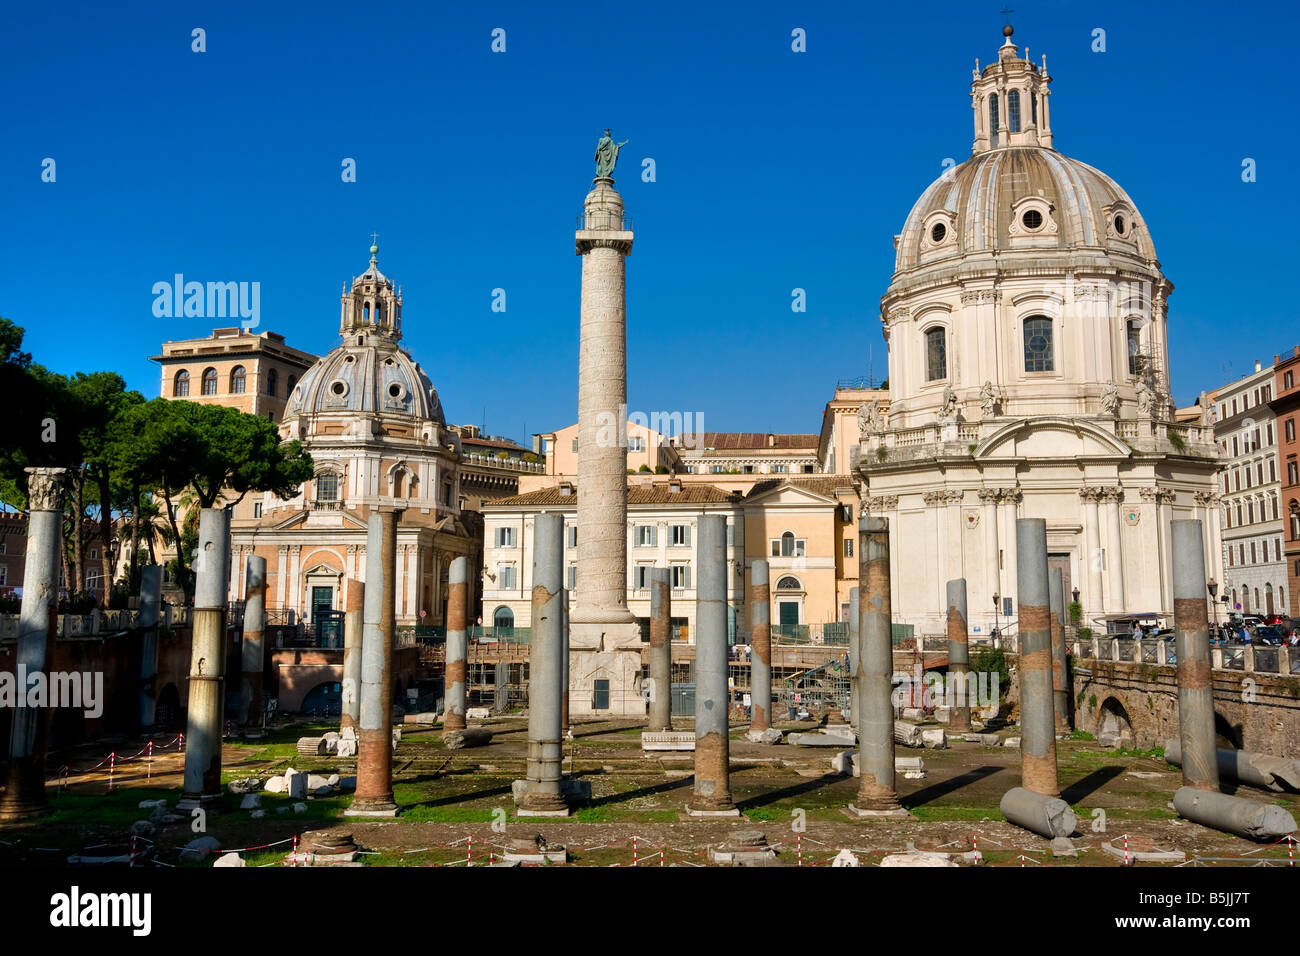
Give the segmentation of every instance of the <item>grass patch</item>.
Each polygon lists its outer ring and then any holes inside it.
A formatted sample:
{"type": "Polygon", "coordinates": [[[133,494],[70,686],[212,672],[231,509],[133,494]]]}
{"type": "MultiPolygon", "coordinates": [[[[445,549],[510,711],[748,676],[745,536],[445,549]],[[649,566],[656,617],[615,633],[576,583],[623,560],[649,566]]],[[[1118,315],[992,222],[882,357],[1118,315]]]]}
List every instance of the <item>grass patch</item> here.
{"type": "Polygon", "coordinates": [[[1001,821],[1005,819],[998,808],[947,807],[943,806],[924,806],[909,809],[915,818],[922,821],[980,821],[986,819],[993,821],[1001,821]]]}

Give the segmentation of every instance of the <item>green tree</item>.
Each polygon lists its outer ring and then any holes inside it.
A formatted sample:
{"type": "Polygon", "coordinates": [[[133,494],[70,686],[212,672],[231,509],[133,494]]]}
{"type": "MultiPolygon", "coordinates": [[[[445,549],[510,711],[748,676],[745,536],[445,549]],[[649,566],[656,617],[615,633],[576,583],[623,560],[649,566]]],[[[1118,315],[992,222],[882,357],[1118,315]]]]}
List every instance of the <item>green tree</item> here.
{"type": "Polygon", "coordinates": [[[195,507],[190,510],[237,504],[249,491],[270,492],[284,499],[291,498],[314,473],[314,463],[298,441],[281,442],[276,425],[267,419],[222,406],[158,398],[131,408],[120,418],[118,454],[124,474],[141,488],[159,488],[173,542],[178,542],[177,577],[189,598],[193,584],[186,555],[188,543],[176,519],[178,496],[187,490],[193,494],[195,507]]]}

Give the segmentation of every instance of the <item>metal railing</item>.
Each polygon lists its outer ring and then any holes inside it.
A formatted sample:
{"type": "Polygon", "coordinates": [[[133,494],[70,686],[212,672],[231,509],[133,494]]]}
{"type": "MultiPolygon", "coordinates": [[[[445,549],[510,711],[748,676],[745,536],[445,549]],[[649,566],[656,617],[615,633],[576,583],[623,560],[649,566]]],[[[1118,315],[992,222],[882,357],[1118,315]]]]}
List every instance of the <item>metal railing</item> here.
{"type": "Polygon", "coordinates": [[[624,214],[620,219],[611,213],[601,213],[591,214],[583,213],[576,216],[576,228],[580,231],[633,231],[633,218],[624,214]]]}
{"type": "MultiPolygon", "coordinates": [[[[1300,674],[1300,647],[1235,643],[1210,645],[1211,669],[1285,675],[1300,674]]],[[[1158,638],[1137,640],[1122,638],[1094,637],[1073,642],[1072,653],[1081,660],[1090,660],[1172,666],[1177,664],[1176,643],[1173,639],[1158,638]]]]}

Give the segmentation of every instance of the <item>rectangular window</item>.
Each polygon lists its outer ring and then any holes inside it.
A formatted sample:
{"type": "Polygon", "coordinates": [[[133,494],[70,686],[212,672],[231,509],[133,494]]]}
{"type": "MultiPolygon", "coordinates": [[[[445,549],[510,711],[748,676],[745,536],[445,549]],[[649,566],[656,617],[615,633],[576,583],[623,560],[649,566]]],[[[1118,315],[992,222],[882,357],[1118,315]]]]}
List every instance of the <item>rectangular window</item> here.
{"type": "Polygon", "coordinates": [[[3,564],[0,564],[0,586],[7,586],[7,565],[3,564]]]}
{"type": "Polygon", "coordinates": [[[7,554],[7,542],[3,541],[0,541],[0,555],[7,554]]]}
{"type": "Polygon", "coordinates": [[[1253,564],[1257,563],[1257,558],[1256,543],[1252,541],[1250,544],[1251,559],[1251,563],[1253,564]]]}
{"type": "Polygon", "coordinates": [[[690,525],[678,524],[670,526],[670,543],[674,546],[684,546],[690,544],[690,525]]]}
{"type": "Polygon", "coordinates": [[[1300,482],[1300,476],[1297,471],[1297,461],[1289,461],[1287,466],[1288,468],[1288,485],[1294,485],[1300,482]]]}
{"type": "Polygon", "coordinates": [[[630,437],[628,440],[628,450],[632,452],[640,452],[645,450],[646,445],[644,437],[630,437]]]}
{"type": "Polygon", "coordinates": [[[576,564],[570,564],[567,568],[567,588],[571,591],[576,589],[576,564]]]}
{"type": "Polygon", "coordinates": [[[1239,450],[1238,438],[1235,435],[1233,438],[1233,457],[1238,457],[1240,453],[1239,450]]]}
{"type": "Polygon", "coordinates": [[[1236,416],[1238,412],[1238,403],[1236,398],[1234,398],[1232,404],[1232,415],[1236,416]]]}
{"type": "Polygon", "coordinates": [[[1126,323],[1127,329],[1127,341],[1129,374],[1135,376],[1140,373],[1141,348],[1139,323],[1135,321],[1130,321],[1126,323]]]}
{"type": "Polygon", "coordinates": [[[1274,436],[1273,425],[1271,422],[1266,424],[1266,434],[1268,445],[1271,446],[1274,444],[1274,436]]]}
{"type": "Polygon", "coordinates": [[[775,464],[771,466],[771,472],[783,474],[789,471],[788,465],[784,464],[775,464]]]}
{"type": "Polygon", "coordinates": [[[1261,545],[1262,553],[1262,559],[1264,563],[1268,563],[1269,559],[1269,544],[1267,540],[1264,540],[1261,545]]]}
{"type": "Polygon", "coordinates": [[[1263,484],[1263,463],[1258,461],[1256,469],[1257,484],[1263,484]]]}
{"type": "Polygon", "coordinates": [[[607,710],[610,706],[610,681],[607,679],[598,679],[594,681],[592,704],[593,710],[607,710]]]}
{"type": "Polygon", "coordinates": [[[1052,320],[1044,317],[1035,317],[1023,321],[1025,372],[1054,372],[1053,330],[1052,320]]]}
{"type": "Polygon", "coordinates": [[[854,542],[853,538],[844,538],[844,558],[852,558],[854,554],[854,542]]]}
{"type": "Polygon", "coordinates": [[[495,546],[499,548],[506,547],[514,547],[516,539],[516,529],[513,527],[500,527],[495,530],[495,546]]]}
{"type": "Polygon", "coordinates": [[[1227,550],[1228,556],[1228,563],[1229,567],[1235,566],[1233,549],[1230,545],[1227,550]]]}
{"type": "Polygon", "coordinates": [[[671,587],[676,590],[690,589],[690,565],[679,564],[671,566],[671,587]]]}
{"type": "Polygon", "coordinates": [[[498,565],[498,585],[501,590],[511,590],[516,587],[515,580],[515,569],[513,565],[504,563],[498,565]]]}
{"type": "Polygon", "coordinates": [[[567,532],[568,546],[571,548],[576,548],[577,542],[577,530],[576,525],[568,525],[567,532]]]}
{"type": "Polygon", "coordinates": [[[656,529],[655,525],[637,525],[635,528],[635,546],[640,547],[655,547],[657,542],[656,529]]]}
{"type": "Polygon", "coordinates": [[[946,343],[946,331],[942,328],[929,329],[925,334],[927,363],[927,382],[947,378],[946,343]]]}
{"type": "Polygon", "coordinates": [[[815,473],[815,466],[806,464],[802,467],[803,473],[808,474],[815,473]]]}
{"type": "Polygon", "coordinates": [[[572,441],[572,452],[576,454],[578,451],[578,439],[575,437],[572,441]]]}
{"type": "Polygon", "coordinates": [[[755,473],[755,466],[751,464],[747,464],[742,466],[742,473],[747,474],[751,474],[755,473]]]}
{"type": "Polygon", "coordinates": [[[721,474],[725,472],[725,467],[719,464],[715,464],[710,466],[710,473],[715,474],[721,474]]]}
{"type": "Polygon", "coordinates": [[[89,549],[89,560],[99,560],[99,553],[98,549],[89,549]]]}
{"type": "Polygon", "coordinates": [[[647,564],[639,564],[634,567],[634,588],[638,590],[649,588],[649,573],[653,565],[647,564]]]}
{"type": "Polygon", "coordinates": [[[253,517],[258,518],[262,517],[262,510],[263,506],[262,502],[253,502],[253,517]]]}
{"type": "Polygon", "coordinates": [[[1269,478],[1270,482],[1276,482],[1276,466],[1275,459],[1271,458],[1269,460],[1269,478]]]}
{"type": "Polygon", "coordinates": [[[770,544],[770,557],[779,557],[781,554],[781,542],[777,539],[771,539],[770,544]]]}
{"type": "Polygon", "coordinates": [[[1293,385],[1293,375],[1291,371],[1286,371],[1284,374],[1284,389],[1290,389],[1293,385]]]}
{"type": "Polygon", "coordinates": [[[1293,442],[1296,436],[1295,427],[1295,418],[1288,418],[1285,423],[1285,434],[1287,442],[1293,442]]]}
{"type": "Polygon", "coordinates": [[[727,547],[733,547],[735,543],[735,524],[729,519],[726,525],[726,531],[725,542],[727,547]]]}

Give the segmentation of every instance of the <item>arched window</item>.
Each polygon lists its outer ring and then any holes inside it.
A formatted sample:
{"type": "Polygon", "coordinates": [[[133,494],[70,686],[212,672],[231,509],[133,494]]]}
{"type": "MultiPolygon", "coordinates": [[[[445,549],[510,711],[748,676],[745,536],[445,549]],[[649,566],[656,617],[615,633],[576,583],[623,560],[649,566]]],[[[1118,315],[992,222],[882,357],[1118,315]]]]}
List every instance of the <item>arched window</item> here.
{"type": "Polygon", "coordinates": [[[926,346],[926,380],[930,381],[947,378],[946,348],[946,331],[942,328],[935,328],[925,332],[926,346]]]}
{"type": "Polygon", "coordinates": [[[1141,327],[1139,321],[1129,320],[1126,324],[1126,333],[1128,356],[1129,375],[1140,375],[1141,327]]]}
{"type": "Polygon", "coordinates": [[[288,376],[286,388],[286,399],[291,397],[297,381],[295,376],[291,374],[288,376]]]}
{"type": "Polygon", "coordinates": [[[998,143],[999,116],[998,101],[998,95],[994,93],[989,95],[989,120],[990,138],[991,146],[996,147],[998,143]]]}
{"type": "Polygon", "coordinates": [[[1290,531],[1291,541],[1300,540],[1300,509],[1295,501],[1292,500],[1290,510],[1290,531]]]}
{"type": "Polygon", "coordinates": [[[1013,133],[1020,133],[1020,96],[1018,90],[1010,90],[1008,94],[1009,131],[1013,133]]]}
{"type": "Polygon", "coordinates": [[[268,372],[266,394],[273,397],[277,396],[278,376],[277,369],[272,368],[268,372]]]}
{"type": "Polygon", "coordinates": [[[803,590],[802,584],[794,576],[784,576],[778,580],[777,587],[778,590],[803,590]]]}
{"type": "Polygon", "coordinates": [[[1038,123],[1037,110],[1037,99],[1036,92],[1031,91],[1031,124],[1036,127],[1038,123]]]}
{"type": "Polygon", "coordinates": [[[237,365],[231,370],[230,377],[230,392],[233,394],[241,394],[245,392],[246,374],[245,368],[241,365],[237,365]]]}
{"type": "Polygon", "coordinates": [[[325,472],[316,476],[317,501],[338,501],[338,477],[335,473],[325,472]]]}
{"type": "Polygon", "coordinates": [[[371,311],[370,305],[368,302],[363,305],[363,320],[368,323],[370,319],[371,311]]]}
{"type": "Polygon", "coordinates": [[[494,611],[493,618],[493,627],[497,629],[512,629],[514,625],[514,615],[512,610],[508,607],[503,606],[498,608],[494,611]]]}
{"type": "Polygon", "coordinates": [[[1035,316],[1025,320],[1023,325],[1024,335],[1025,372],[1050,372],[1054,370],[1053,333],[1052,320],[1042,316],[1035,316]]]}
{"type": "Polygon", "coordinates": [[[781,556],[793,556],[795,549],[795,537],[793,532],[787,531],[781,535],[781,556]]]}
{"type": "Polygon", "coordinates": [[[188,370],[182,369],[175,374],[174,380],[173,397],[187,397],[190,393],[190,376],[188,370]]]}
{"type": "Polygon", "coordinates": [[[217,395],[217,373],[215,368],[208,367],[202,374],[201,385],[201,391],[202,395],[217,395]]]}

